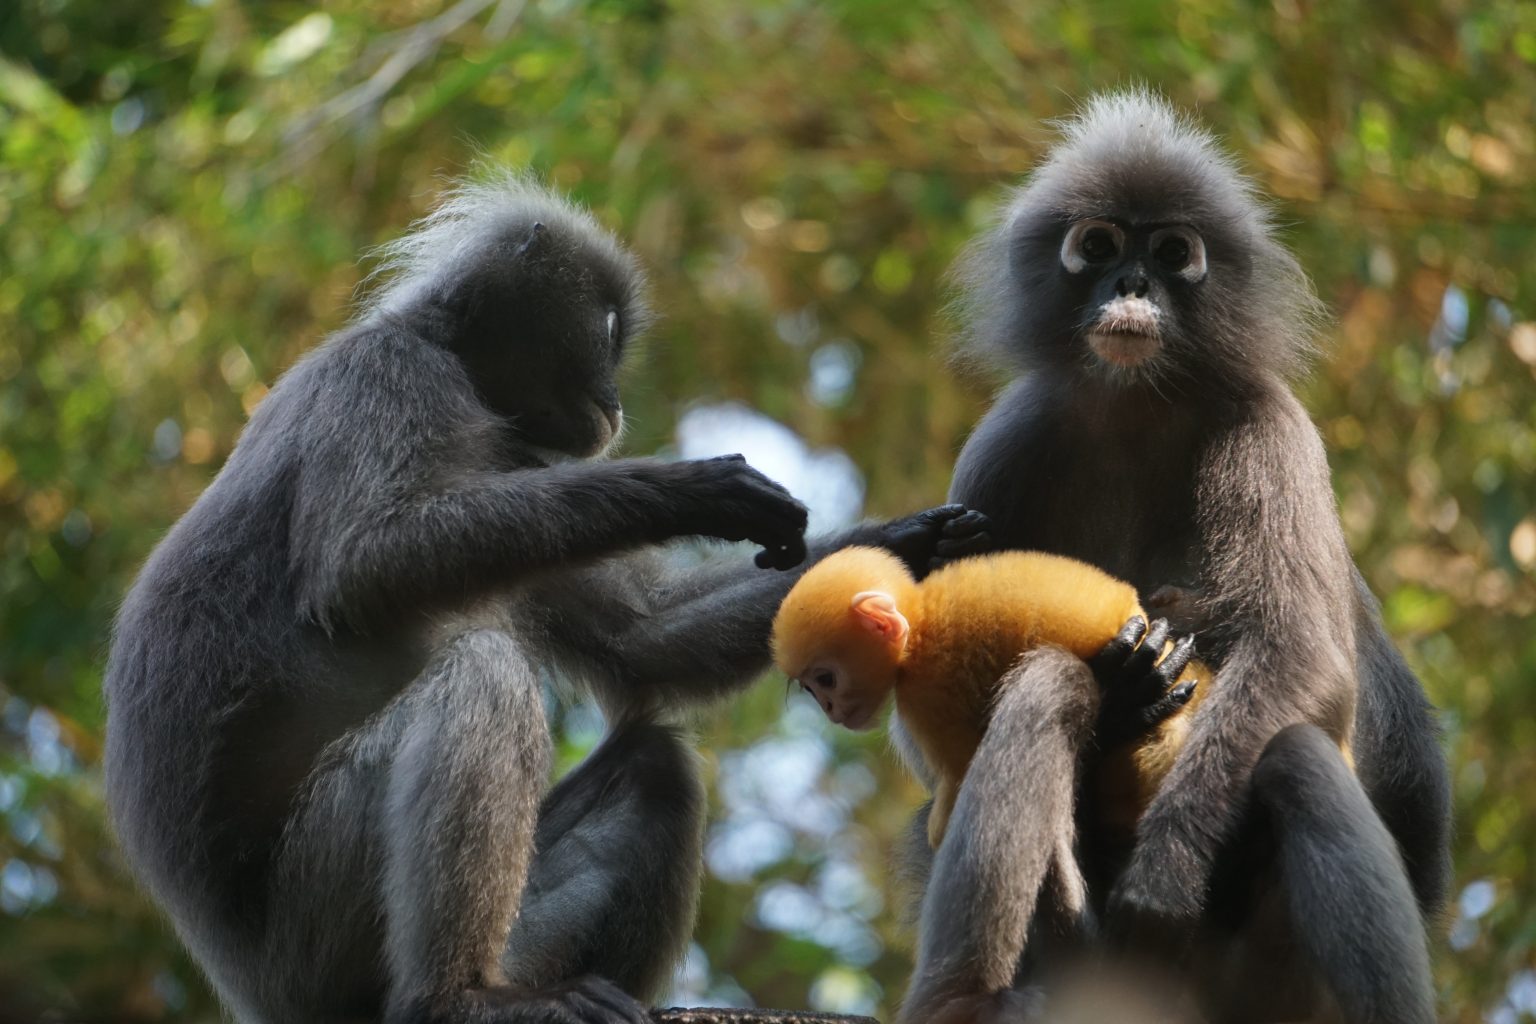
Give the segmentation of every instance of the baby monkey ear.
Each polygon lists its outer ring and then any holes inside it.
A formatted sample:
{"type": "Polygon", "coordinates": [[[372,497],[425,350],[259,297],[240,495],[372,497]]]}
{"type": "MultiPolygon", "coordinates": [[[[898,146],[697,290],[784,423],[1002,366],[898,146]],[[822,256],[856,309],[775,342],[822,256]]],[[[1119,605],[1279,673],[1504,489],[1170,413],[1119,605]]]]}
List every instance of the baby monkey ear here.
{"type": "Polygon", "coordinates": [[[894,646],[902,646],[909,632],[909,621],[900,613],[893,595],[880,591],[865,591],[854,595],[850,608],[861,625],[894,646]]]}

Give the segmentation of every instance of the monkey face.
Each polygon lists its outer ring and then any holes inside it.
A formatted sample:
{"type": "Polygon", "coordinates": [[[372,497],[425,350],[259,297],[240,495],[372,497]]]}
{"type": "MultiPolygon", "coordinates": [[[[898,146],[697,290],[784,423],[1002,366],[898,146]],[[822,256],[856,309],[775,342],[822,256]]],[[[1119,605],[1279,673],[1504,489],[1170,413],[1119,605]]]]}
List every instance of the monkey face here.
{"type": "Polygon", "coordinates": [[[1185,224],[1130,224],[1116,219],[1088,218],[1073,223],[1064,233],[1059,252],[1060,267],[1073,280],[1071,288],[1083,297],[1077,329],[1091,355],[1105,366],[1132,371],[1159,357],[1167,336],[1181,333],[1181,304],[1206,280],[1208,269],[1204,239],[1195,227],[1185,224]]]}
{"type": "Polygon", "coordinates": [[[506,418],[515,435],[530,445],[558,454],[583,458],[601,454],[615,443],[624,422],[616,377],[624,355],[646,322],[638,270],[619,254],[590,245],[581,234],[536,222],[530,226],[510,227],[500,248],[483,262],[472,283],[461,288],[449,310],[460,318],[455,347],[470,373],[477,392],[492,410],[506,418]]]}
{"type": "Polygon", "coordinates": [[[885,689],[863,685],[835,661],[829,659],[818,662],[799,674],[796,680],[804,691],[811,695],[822,708],[832,722],[854,731],[862,731],[871,727],[884,701],[885,689]]]}
{"type": "Polygon", "coordinates": [[[623,353],[623,315],[600,294],[567,286],[567,294],[540,309],[526,321],[526,334],[507,349],[494,386],[494,407],[507,415],[516,434],[533,445],[580,458],[601,454],[616,442],[624,421],[616,376],[623,353]]]}
{"type": "Polygon", "coordinates": [[[1028,371],[1043,370],[1088,387],[1143,388],[1148,397],[1170,400],[1184,393],[1239,396],[1258,378],[1297,371],[1310,355],[1321,311],[1299,266],[1276,237],[1270,215],[1253,187],[1209,135],[1156,98],[1140,92],[1095,99],[1082,116],[1066,124],[1062,141],[1011,200],[997,228],[968,249],[957,271],[965,290],[957,309],[965,323],[968,347],[1028,371]]]}

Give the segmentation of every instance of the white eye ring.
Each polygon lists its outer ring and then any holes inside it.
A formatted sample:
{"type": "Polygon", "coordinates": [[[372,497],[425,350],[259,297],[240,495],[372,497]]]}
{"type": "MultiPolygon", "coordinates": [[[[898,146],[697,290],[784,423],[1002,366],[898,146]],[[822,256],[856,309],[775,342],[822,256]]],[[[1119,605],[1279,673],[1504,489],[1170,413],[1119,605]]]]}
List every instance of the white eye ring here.
{"type": "Polygon", "coordinates": [[[615,341],[617,337],[618,321],[618,315],[616,311],[609,310],[606,320],[607,335],[610,342],[615,341]]]}
{"type": "Polygon", "coordinates": [[[1208,268],[1205,248],[1202,237],[1193,228],[1185,226],[1174,226],[1154,232],[1149,241],[1149,251],[1155,261],[1158,247],[1169,236],[1179,237],[1185,241],[1189,248],[1188,259],[1184,266],[1176,272],[1183,279],[1193,284],[1207,276],[1208,268]]]}
{"type": "Polygon", "coordinates": [[[1113,237],[1116,248],[1116,255],[1124,251],[1124,233],[1118,226],[1110,222],[1096,219],[1088,219],[1073,224],[1063,239],[1060,255],[1060,260],[1064,269],[1073,274],[1081,273],[1090,262],[1082,252],[1082,244],[1087,233],[1094,229],[1102,229],[1108,231],[1113,237]]]}

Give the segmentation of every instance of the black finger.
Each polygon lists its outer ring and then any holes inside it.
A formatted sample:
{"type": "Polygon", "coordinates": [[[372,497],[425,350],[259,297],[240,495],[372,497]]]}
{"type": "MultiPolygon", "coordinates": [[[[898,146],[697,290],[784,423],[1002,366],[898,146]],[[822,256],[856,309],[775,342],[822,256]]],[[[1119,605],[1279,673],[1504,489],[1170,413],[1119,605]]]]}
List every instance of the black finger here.
{"type": "Polygon", "coordinates": [[[1149,625],[1146,635],[1136,650],[1127,658],[1126,671],[1132,673],[1138,677],[1149,674],[1162,656],[1168,633],[1168,623],[1163,619],[1154,619],[1149,625]]]}
{"type": "Polygon", "coordinates": [[[956,558],[985,552],[991,549],[993,541],[990,534],[983,532],[958,538],[942,539],[935,546],[936,554],[946,558],[956,558]]]}
{"type": "Polygon", "coordinates": [[[1171,690],[1165,699],[1177,707],[1181,707],[1188,703],[1194,694],[1198,684],[1198,680],[1192,679],[1183,683],[1171,690]]]}
{"type": "Polygon", "coordinates": [[[1195,689],[1194,683],[1190,682],[1175,688],[1160,699],[1144,708],[1140,714],[1141,720],[1145,729],[1150,730],[1181,711],[1189,701],[1195,689]]]}
{"type": "Polygon", "coordinates": [[[1176,681],[1191,661],[1195,653],[1195,640],[1193,635],[1186,635],[1178,640],[1171,651],[1158,665],[1158,674],[1169,683],[1176,681]]]}
{"type": "MultiPolygon", "coordinates": [[[[973,510],[966,510],[943,523],[942,534],[947,537],[956,537],[988,529],[991,525],[989,518],[983,513],[973,510]]],[[[946,508],[963,508],[960,506],[947,506],[946,508]]]]}
{"type": "Polygon", "coordinates": [[[1142,616],[1137,615],[1129,619],[1111,642],[1111,646],[1121,646],[1128,652],[1135,649],[1145,635],[1148,627],[1147,622],[1142,616]]]}
{"type": "Polygon", "coordinates": [[[932,523],[950,520],[963,515],[966,511],[965,506],[956,502],[930,508],[919,513],[916,518],[926,523],[932,523]]]}
{"type": "Polygon", "coordinates": [[[809,520],[807,507],[786,494],[776,495],[753,506],[754,513],[760,517],[760,529],[787,534],[798,535],[803,533],[809,520]]]}
{"type": "Polygon", "coordinates": [[[785,486],[751,469],[752,477],[747,485],[749,492],[753,492],[747,500],[753,501],[766,510],[770,509],[779,515],[786,516],[792,515],[795,510],[804,511],[805,507],[785,486]]]}
{"type": "Polygon", "coordinates": [[[1131,652],[1136,648],[1146,631],[1146,621],[1139,616],[1134,616],[1126,623],[1112,640],[1096,655],[1090,661],[1090,665],[1102,684],[1111,681],[1108,677],[1118,675],[1121,667],[1131,652]]]}
{"type": "Polygon", "coordinates": [[[756,556],[754,560],[759,567],[782,571],[797,563],[790,560],[790,555],[784,547],[767,547],[756,556]]]}

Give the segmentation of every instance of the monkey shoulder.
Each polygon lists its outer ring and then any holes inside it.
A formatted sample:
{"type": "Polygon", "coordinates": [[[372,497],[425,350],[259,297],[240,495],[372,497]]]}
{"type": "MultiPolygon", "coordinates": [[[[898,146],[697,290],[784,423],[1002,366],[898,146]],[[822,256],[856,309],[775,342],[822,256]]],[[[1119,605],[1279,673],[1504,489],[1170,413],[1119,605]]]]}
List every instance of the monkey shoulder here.
{"type": "Polygon", "coordinates": [[[1301,403],[1288,388],[1278,384],[1251,397],[1226,416],[1217,418],[1207,437],[1199,462],[1200,485],[1224,484],[1230,498],[1234,482],[1249,482],[1251,493],[1266,494],[1263,485],[1316,479],[1318,473],[1327,474],[1327,460],[1321,434],[1301,403]],[[1236,473],[1238,481],[1227,479],[1236,473]]]}
{"type": "Polygon", "coordinates": [[[464,429],[487,422],[492,416],[478,399],[467,369],[458,357],[394,317],[383,316],[333,336],[279,382],[279,387],[290,386],[299,400],[291,404],[308,443],[319,445],[350,443],[383,451],[419,446],[430,450],[434,458],[450,455],[464,429]],[[365,429],[375,433],[360,436],[355,432],[365,429]]]}
{"type": "Polygon", "coordinates": [[[1035,535],[1040,517],[1049,513],[1039,505],[1042,496],[1041,480],[1058,481],[1063,467],[1079,460],[1061,429],[1057,398],[1036,379],[1026,376],[1008,387],[991,406],[964,445],[955,465],[948,499],[981,510],[991,517],[1002,544],[1008,547],[1039,546],[1035,535]]]}

